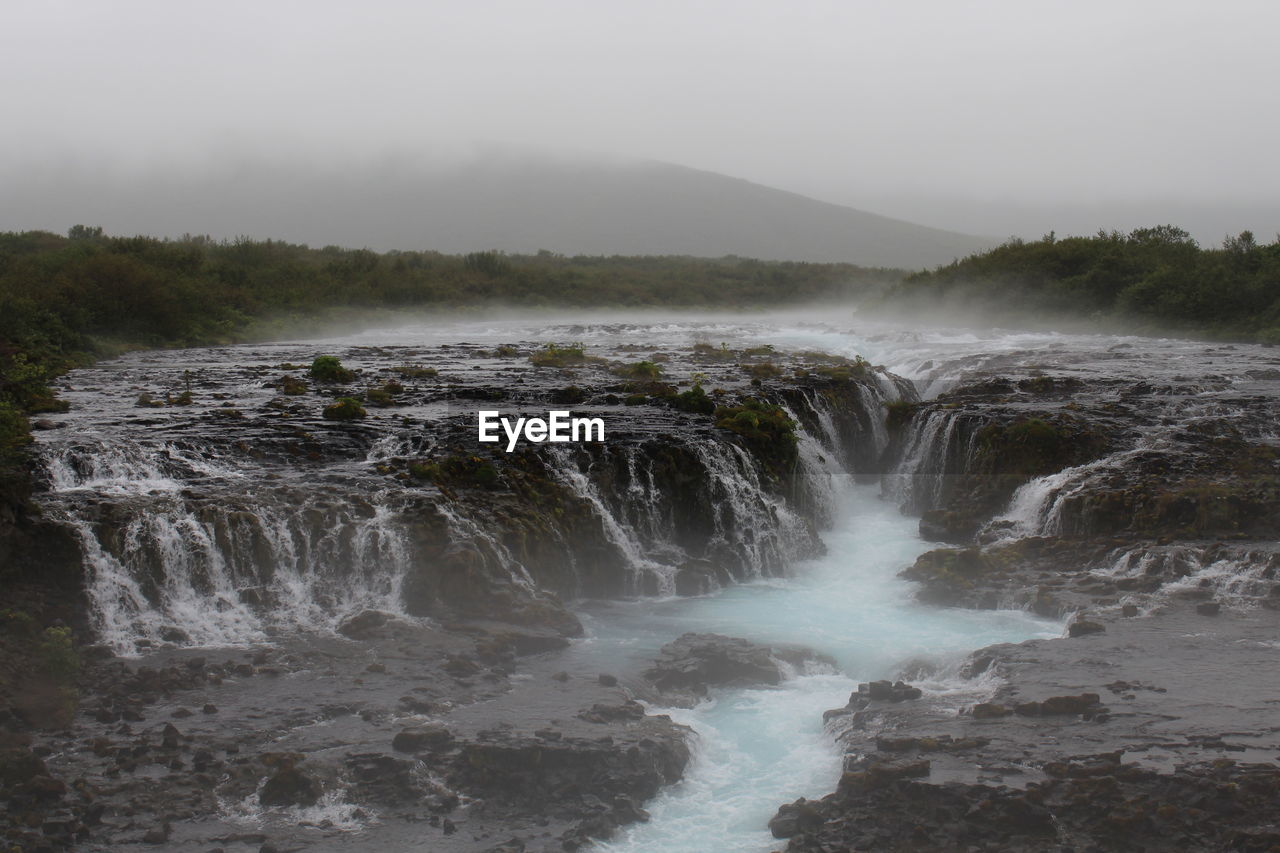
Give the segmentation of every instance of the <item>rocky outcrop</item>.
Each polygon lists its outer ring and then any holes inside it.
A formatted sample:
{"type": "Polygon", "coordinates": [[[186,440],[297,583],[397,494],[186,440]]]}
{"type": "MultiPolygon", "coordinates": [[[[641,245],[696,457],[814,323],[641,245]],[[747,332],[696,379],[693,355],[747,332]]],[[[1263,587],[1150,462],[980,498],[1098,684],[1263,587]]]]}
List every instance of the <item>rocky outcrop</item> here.
{"type": "Polygon", "coordinates": [[[874,473],[883,444],[884,399],[911,389],[865,362],[818,354],[667,352],[638,374],[630,350],[603,351],[562,366],[531,367],[530,353],[510,346],[495,354],[466,346],[355,348],[342,356],[361,365],[345,388],[306,382],[289,365],[238,364],[221,352],[202,370],[190,405],[136,410],[136,385],[192,384],[184,364],[164,367],[164,359],[127,357],[107,376],[92,379],[94,368],[67,376],[72,385],[89,384],[42,442],[45,488],[36,496],[66,522],[60,528],[94,571],[120,574],[119,582],[88,586],[92,596],[129,587],[121,600],[93,604],[103,629],[125,653],[128,635],[155,645],[218,640],[219,628],[192,623],[194,615],[241,607],[233,622],[271,626],[283,614],[322,614],[336,625],[348,613],[332,612],[333,600],[440,619],[499,619],[524,628],[576,636],[582,628],[563,603],[579,598],[705,593],[733,581],[784,573],[794,561],[820,553],[817,527],[829,519],[821,483],[797,453],[797,429],[804,429],[858,473],[874,473]],[[477,441],[475,411],[489,406],[526,412],[564,407],[605,420],[609,440],[575,445],[523,442],[513,449],[477,441]],[[368,417],[350,423],[322,418],[324,403],[363,394],[368,417]],[[168,601],[194,596],[204,604],[164,613],[168,601]],[[221,599],[230,588],[240,601],[221,599]]]}
{"type": "Polygon", "coordinates": [[[837,671],[836,662],[831,657],[803,647],[758,645],[745,639],[713,634],[687,633],[662,648],[661,655],[644,674],[644,678],[665,694],[702,697],[713,687],[736,686],[777,685],[792,672],[815,669],[831,672],[837,671]]]}
{"type": "Polygon", "coordinates": [[[857,715],[837,714],[840,736],[850,751],[837,790],[821,800],[804,800],[783,806],[769,825],[789,853],[814,853],[833,849],[947,851],[966,847],[1027,852],[1070,846],[1076,849],[1174,851],[1189,849],[1267,850],[1278,841],[1280,774],[1272,756],[1278,743],[1264,721],[1271,714],[1266,698],[1279,686],[1270,671],[1241,685],[1228,702],[1209,702],[1201,672],[1256,671],[1267,651],[1257,642],[1273,634],[1280,616],[1264,610],[1219,626],[1212,635],[1191,633],[1201,616],[1183,607],[1156,620],[1128,620],[1074,640],[1042,640],[981,650],[972,656],[967,674],[997,674],[995,693],[972,693],[979,701],[960,705],[942,698],[896,705],[864,702],[857,715]]]}

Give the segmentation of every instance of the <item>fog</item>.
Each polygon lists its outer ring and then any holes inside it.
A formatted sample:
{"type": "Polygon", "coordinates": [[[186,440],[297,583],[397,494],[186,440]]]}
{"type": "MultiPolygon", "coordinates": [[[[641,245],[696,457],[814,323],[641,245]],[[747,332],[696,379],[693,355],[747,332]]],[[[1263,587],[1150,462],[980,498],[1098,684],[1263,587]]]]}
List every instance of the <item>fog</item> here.
{"type": "MultiPolygon", "coordinates": [[[[47,227],[58,231],[103,209],[119,218],[119,230],[260,232],[273,222],[234,223],[256,205],[243,195],[186,215],[172,196],[202,192],[198,178],[285,162],[319,184],[341,175],[356,183],[390,165],[410,173],[451,169],[497,147],[609,162],[655,161],[703,170],[984,239],[1092,231],[1174,221],[1209,243],[1248,227],[1265,236],[1280,229],[1280,171],[1275,167],[1280,115],[1274,108],[1280,6],[1259,0],[1104,3],[926,2],[695,3],[421,3],[228,2],[205,8],[173,3],[64,1],[10,5],[0,37],[6,133],[0,136],[0,228],[47,227]]],[[[327,231],[314,210],[297,205],[312,224],[275,235],[356,245],[370,242],[343,220],[327,231]]],[[[479,247],[504,235],[478,234],[463,240],[479,247]]]]}

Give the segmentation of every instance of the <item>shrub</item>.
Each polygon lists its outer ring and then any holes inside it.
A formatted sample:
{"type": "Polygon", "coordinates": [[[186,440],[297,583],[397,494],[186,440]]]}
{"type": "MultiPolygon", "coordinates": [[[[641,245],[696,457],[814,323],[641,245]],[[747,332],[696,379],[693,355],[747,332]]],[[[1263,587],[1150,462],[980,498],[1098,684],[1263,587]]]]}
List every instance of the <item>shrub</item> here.
{"type": "Polygon", "coordinates": [[[619,375],[630,378],[644,380],[656,380],[661,374],[661,367],[653,361],[645,360],[617,368],[614,372],[619,375]]]}
{"type": "Polygon", "coordinates": [[[328,383],[346,383],[354,380],[354,373],[342,366],[340,360],[334,356],[317,356],[309,368],[309,375],[317,381],[328,383]]]}
{"type": "Polygon", "coordinates": [[[761,362],[763,363],[752,364],[744,367],[745,372],[749,374],[753,379],[764,379],[775,378],[782,375],[783,371],[776,365],[770,362],[761,362]]]}
{"type": "Polygon", "coordinates": [[[671,401],[672,405],[679,410],[699,414],[713,414],[716,409],[716,405],[700,384],[695,384],[693,388],[676,395],[671,401]]]}
{"type": "Polygon", "coordinates": [[[351,397],[341,397],[331,404],[325,407],[322,414],[324,418],[334,420],[353,420],[367,417],[367,412],[361,405],[359,400],[351,397]]]}
{"type": "Polygon", "coordinates": [[[72,639],[71,629],[66,627],[52,627],[46,628],[38,648],[39,657],[44,670],[58,681],[64,683],[73,681],[79,670],[80,660],[72,639]]]}
{"type": "Polygon", "coordinates": [[[370,388],[365,393],[366,400],[369,404],[384,408],[392,406],[396,403],[392,394],[383,388],[370,388]]]}
{"type": "Polygon", "coordinates": [[[565,346],[549,343],[529,357],[530,363],[539,367],[564,367],[580,365],[586,362],[585,347],[581,342],[565,346]]]}
{"type": "Polygon", "coordinates": [[[916,411],[918,404],[903,400],[895,400],[883,403],[887,411],[886,423],[890,430],[897,430],[907,425],[916,411]]]}
{"type": "Polygon", "coordinates": [[[694,355],[699,358],[704,360],[723,361],[731,361],[738,357],[736,353],[728,347],[727,343],[722,342],[718,347],[712,345],[708,343],[695,343],[691,349],[694,355]]]}
{"type": "Polygon", "coordinates": [[[738,406],[720,407],[715,410],[716,426],[733,432],[745,438],[748,444],[775,472],[793,463],[797,454],[796,424],[781,407],[753,398],[747,398],[738,406]]]}
{"type": "Polygon", "coordinates": [[[574,384],[565,388],[557,389],[551,392],[550,399],[552,403],[573,405],[581,403],[587,399],[587,392],[574,384]]]}

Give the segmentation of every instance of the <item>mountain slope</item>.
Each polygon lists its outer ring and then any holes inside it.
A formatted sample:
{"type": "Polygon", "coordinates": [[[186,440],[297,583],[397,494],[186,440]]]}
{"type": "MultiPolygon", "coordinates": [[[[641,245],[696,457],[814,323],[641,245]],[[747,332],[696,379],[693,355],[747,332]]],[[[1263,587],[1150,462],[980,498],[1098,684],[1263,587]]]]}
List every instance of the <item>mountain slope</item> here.
{"type": "Polygon", "coordinates": [[[747,257],[916,268],[944,263],[991,245],[982,238],[920,226],[713,173],[658,162],[571,161],[546,157],[492,157],[449,168],[427,168],[390,164],[341,172],[250,164],[215,173],[164,175],[154,172],[127,181],[84,172],[21,176],[11,182],[0,228],[43,227],[59,231],[79,221],[104,226],[109,233],[207,233],[220,238],[243,234],[320,245],[365,246],[376,249],[433,249],[451,253],[491,249],[522,253],[545,249],[565,254],[673,254],[747,257]]]}

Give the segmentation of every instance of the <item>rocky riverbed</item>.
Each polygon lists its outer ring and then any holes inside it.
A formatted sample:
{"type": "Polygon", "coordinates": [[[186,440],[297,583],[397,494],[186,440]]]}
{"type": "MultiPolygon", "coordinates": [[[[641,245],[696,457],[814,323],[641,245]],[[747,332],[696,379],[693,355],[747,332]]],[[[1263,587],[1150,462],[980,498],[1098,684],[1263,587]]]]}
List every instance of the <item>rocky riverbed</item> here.
{"type": "Polygon", "coordinates": [[[1070,617],[1065,638],[986,648],[971,654],[960,675],[990,689],[982,702],[855,694],[847,706],[827,711],[828,726],[846,747],[844,772],[833,795],[783,806],[770,825],[789,853],[834,850],[1272,850],[1280,841],[1280,746],[1276,700],[1280,686],[1273,660],[1279,623],[1280,450],[1276,432],[1280,360],[1263,348],[1205,347],[1200,363],[1181,357],[1175,372],[1157,368],[1148,354],[1125,344],[1087,358],[1080,354],[1050,371],[1005,358],[990,361],[909,415],[916,426],[899,434],[905,452],[918,454],[891,486],[922,517],[922,534],[953,545],[922,554],[902,575],[918,583],[917,597],[941,607],[987,608],[1017,603],[1039,612],[1070,617]]]}
{"type": "Polygon", "coordinates": [[[1278,516],[1276,409],[1280,361],[1271,349],[1088,338],[937,340],[898,332],[699,321],[695,324],[542,326],[532,338],[490,328],[472,342],[398,336],[133,355],[67,376],[68,411],[41,424],[43,521],[5,539],[6,553],[62,585],[30,583],[6,611],[5,643],[40,655],[6,670],[2,779],[10,817],[5,839],[20,850],[571,850],[644,819],[654,797],[684,776],[699,742],[660,710],[839,666],[841,648],[794,649],[759,636],[670,635],[646,657],[603,670],[586,654],[583,601],[712,594],[731,585],[781,579],[822,552],[833,511],[831,477],[877,481],[938,546],[899,566],[921,603],[942,608],[1019,608],[1070,623],[1069,637],[981,649],[960,666],[947,656],[906,660],[826,715],[828,730],[848,754],[835,794],[782,808],[771,827],[790,849],[1269,849],[1276,755],[1266,662],[1272,646],[1278,516]],[[479,407],[521,414],[562,407],[606,421],[603,445],[527,446],[513,454],[473,440],[479,407]],[[305,366],[329,353],[350,373],[318,379],[305,366]],[[331,409],[347,397],[364,413],[346,420],[331,409]]]}

